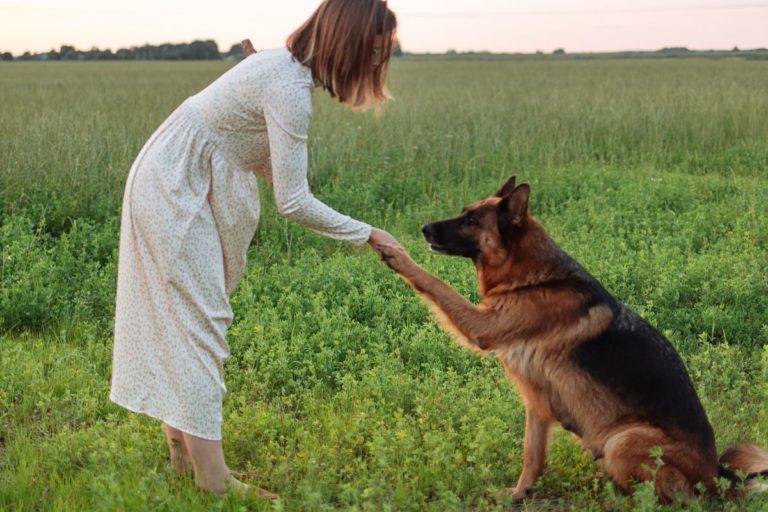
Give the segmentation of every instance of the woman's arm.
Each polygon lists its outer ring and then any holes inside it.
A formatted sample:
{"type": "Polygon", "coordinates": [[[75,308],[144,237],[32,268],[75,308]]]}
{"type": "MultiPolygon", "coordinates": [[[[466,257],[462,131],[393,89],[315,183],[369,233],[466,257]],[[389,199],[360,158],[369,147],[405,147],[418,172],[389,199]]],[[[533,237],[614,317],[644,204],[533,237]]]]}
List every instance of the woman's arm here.
{"type": "Polygon", "coordinates": [[[372,232],[371,226],[336,211],[315,198],[310,191],[307,176],[308,161],[307,152],[307,134],[311,112],[311,85],[298,82],[290,84],[282,84],[278,90],[273,91],[272,96],[264,107],[264,111],[269,141],[273,188],[278,211],[288,218],[328,237],[357,244],[361,244],[369,240],[372,232]]]}

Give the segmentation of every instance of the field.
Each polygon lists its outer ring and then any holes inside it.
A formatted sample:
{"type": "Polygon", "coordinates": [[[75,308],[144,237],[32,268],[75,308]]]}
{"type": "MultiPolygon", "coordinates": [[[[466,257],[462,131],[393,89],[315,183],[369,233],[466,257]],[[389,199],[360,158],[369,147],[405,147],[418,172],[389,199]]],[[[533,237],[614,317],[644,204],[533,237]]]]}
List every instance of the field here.
{"type": "MultiPolygon", "coordinates": [[[[144,141],[176,105],[220,75],[231,63],[0,63],[0,510],[139,510],[143,511],[248,510],[525,510],[529,511],[676,510],[658,505],[645,485],[628,496],[617,493],[571,435],[559,429],[552,442],[548,465],[530,501],[515,507],[496,492],[514,483],[522,464],[523,407],[497,361],[465,353],[434,325],[425,306],[369,251],[325,239],[278,216],[268,186],[262,186],[262,224],[250,250],[248,271],[232,299],[236,318],[230,330],[224,441],[230,467],[262,476],[259,484],[283,496],[275,504],[197,493],[189,475],[178,477],[169,468],[158,422],[123,410],[108,401],[120,202],[127,171],[144,141]]],[[[310,179],[314,194],[335,208],[394,233],[419,262],[473,300],[478,299],[471,262],[429,253],[419,234],[420,224],[458,213],[464,204],[492,193],[511,173],[532,184],[532,209],[553,237],[616,295],[664,332],[683,356],[715,430],[719,450],[740,439],[768,446],[768,93],[768,62],[738,60],[655,60],[455,62],[400,60],[393,64],[391,86],[395,99],[379,116],[348,111],[317,90],[310,145],[310,179]]],[[[705,496],[688,510],[766,511],[768,494],[731,501],[705,496]]]]}

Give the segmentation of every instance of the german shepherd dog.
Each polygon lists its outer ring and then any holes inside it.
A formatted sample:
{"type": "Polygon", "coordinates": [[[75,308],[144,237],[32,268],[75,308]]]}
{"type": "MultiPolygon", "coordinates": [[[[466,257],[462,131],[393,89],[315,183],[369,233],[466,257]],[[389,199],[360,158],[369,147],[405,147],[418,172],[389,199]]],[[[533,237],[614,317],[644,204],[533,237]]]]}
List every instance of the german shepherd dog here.
{"type": "Polygon", "coordinates": [[[495,195],[464,208],[458,217],[425,225],[421,230],[434,252],[470,258],[474,262],[483,299],[477,307],[415,263],[401,247],[379,246],[380,256],[430,305],[439,323],[463,345],[475,351],[496,354],[520,392],[526,409],[523,469],[516,486],[505,490],[516,500],[524,499],[543,470],[550,429],[558,422],[581,439],[583,446],[621,489],[628,491],[633,482],[652,481],[658,498],[666,502],[692,499],[699,481],[709,491],[716,491],[718,476],[738,484],[737,470],[747,474],[747,482],[759,475],[768,476],[768,451],[747,443],[732,446],[717,460],[713,431],[681,359],[667,339],[643,319],[611,295],[592,275],[554,243],[528,209],[530,187],[526,184],[516,186],[513,176],[495,195]],[[653,449],[661,448],[661,464],[651,455],[653,449]]]}

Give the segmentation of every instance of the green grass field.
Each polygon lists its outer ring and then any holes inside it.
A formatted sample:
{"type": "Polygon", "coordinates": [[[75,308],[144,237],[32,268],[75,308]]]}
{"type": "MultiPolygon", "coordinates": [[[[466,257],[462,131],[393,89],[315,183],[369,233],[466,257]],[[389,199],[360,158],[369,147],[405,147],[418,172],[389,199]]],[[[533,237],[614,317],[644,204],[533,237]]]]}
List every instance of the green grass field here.
{"type": "MultiPolygon", "coordinates": [[[[629,497],[616,492],[570,434],[557,430],[546,470],[529,502],[514,507],[496,491],[514,484],[522,464],[523,407],[497,361],[465,353],[437,328],[419,299],[370,252],[325,239],[280,217],[265,185],[261,228],[250,250],[248,271],[232,299],[236,319],[230,331],[224,437],[229,466],[263,476],[259,483],[283,496],[275,503],[211,497],[196,491],[189,475],[178,477],[170,470],[159,422],[122,410],[108,401],[119,211],[126,173],[144,141],[177,104],[220,75],[229,63],[2,63],[0,72],[0,510],[171,510],[525,510],[529,511],[676,510],[656,504],[646,485],[629,497]]],[[[473,300],[478,300],[472,263],[429,253],[418,232],[422,223],[458,213],[467,202],[490,195],[511,173],[532,184],[532,209],[557,241],[620,298],[664,332],[681,353],[715,429],[719,451],[741,439],[768,446],[768,136],[768,63],[757,60],[656,60],[453,62],[402,60],[393,64],[391,86],[395,99],[380,116],[350,112],[316,90],[310,149],[310,180],[316,195],[337,209],[391,231],[423,265],[473,300]]],[[[766,511],[768,494],[731,501],[706,496],[688,510],[766,511]]]]}

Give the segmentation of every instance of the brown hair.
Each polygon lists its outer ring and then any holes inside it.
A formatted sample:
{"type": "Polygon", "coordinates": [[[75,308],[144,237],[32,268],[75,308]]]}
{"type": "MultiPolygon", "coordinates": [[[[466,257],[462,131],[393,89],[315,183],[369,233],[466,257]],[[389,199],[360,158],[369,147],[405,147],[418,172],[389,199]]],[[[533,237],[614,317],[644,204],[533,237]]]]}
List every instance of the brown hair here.
{"type": "Polygon", "coordinates": [[[311,69],[313,77],[334,97],[354,108],[366,109],[380,105],[391,97],[386,85],[389,60],[393,44],[397,22],[395,15],[387,6],[386,0],[324,0],[306,22],[288,37],[286,46],[297,60],[311,69]],[[374,67],[374,40],[377,35],[383,36],[380,63],[374,67]]]}

